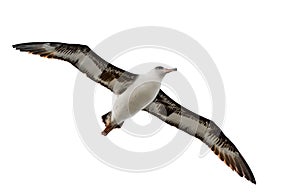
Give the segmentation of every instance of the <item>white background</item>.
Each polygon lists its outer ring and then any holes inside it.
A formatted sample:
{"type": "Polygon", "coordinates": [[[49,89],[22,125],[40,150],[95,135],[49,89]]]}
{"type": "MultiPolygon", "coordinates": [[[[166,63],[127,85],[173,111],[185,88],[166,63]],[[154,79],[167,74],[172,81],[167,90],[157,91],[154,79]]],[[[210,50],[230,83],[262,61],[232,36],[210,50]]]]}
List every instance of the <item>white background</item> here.
{"type": "MultiPolygon", "coordinates": [[[[0,77],[1,91],[0,114],[1,119],[0,128],[0,194],[7,194],[130,194],[156,194],[160,193],[177,194],[214,194],[221,193],[226,194],[299,193],[298,183],[299,167],[298,153],[299,129],[298,123],[299,119],[300,48],[299,5],[298,1],[202,1],[177,3],[173,1],[109,1],[105,2],[73,1],[28,1],[10,1],[1,6],[1,70],[0,77]],[[226,118],[223,128],[224,132],[235,144],[243,154],[255,175],[257,182],[256,186],[234,173],[211,153],[202,158],[198,157],[201,142],[195,139],[189,148],[178,160],[166,167],[152,172],[140,173],[131,173],[119,171],[104,165],[90,154],[82,143],[78,135],[73,117],[73,86],[78,71],[65,62],[40,58],[15,51],[10,45],[22,42],[39,41],[56,41],[86,44],[92,48],[108,36],[127,29],[147,25],[163,26],[176,29],[189,35],[198,41],[209,53],[217,65],[224,83],[226,95],[226,118]]],[[[211,105],[210,99],[201,100],[201,91],[197,91],[197,97],[204,105],[211,105]]],[[[210,118],[210,107],[208,106],[199,113],[210,118]]],[[[164,126],[164,130],[176,131],[172,127],[164,126]]],[[[126,69],[119,59],[117,65],[126,69]]],[[[105,95],[111,94],[103,88],[105,95]]],[[[112,132],[114,137],[119,132],[112,132]]]]}

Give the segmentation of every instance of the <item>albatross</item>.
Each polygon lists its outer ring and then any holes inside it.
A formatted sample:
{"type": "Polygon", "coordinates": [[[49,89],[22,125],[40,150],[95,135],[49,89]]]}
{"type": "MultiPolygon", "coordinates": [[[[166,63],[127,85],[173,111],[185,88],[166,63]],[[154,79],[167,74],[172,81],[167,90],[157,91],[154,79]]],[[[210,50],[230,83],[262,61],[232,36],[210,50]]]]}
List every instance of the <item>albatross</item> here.
{"type": "Polygon", "coordinates": [[[71,44],[56,42],[31,42],[12,45],[15,49],[48,58],[60,59],[68,62],[91,79],[107,88],[115,94],[117,98],[114,103],[112,111],[103,115],[102,118],[106,128],[102,131],[102,135],[106,136],[110,131],[116,128],[121,128],[125,120],[142,110],[148,112],[166,123],[179,129],[197,138],[203,142],[228,166],[239,175],[256,184],[255,178],[249,166],[237,148],[213,121],[199,115],[187,109],[176,102],[172,99],[160,89],[162,79],[166,74],[178,70],[174,68],[171,69],[159,66],[151,70],[147,74],[138,75],[119,68],[106,61],[98,55],[86,45],[76,44],[71,44]]]}

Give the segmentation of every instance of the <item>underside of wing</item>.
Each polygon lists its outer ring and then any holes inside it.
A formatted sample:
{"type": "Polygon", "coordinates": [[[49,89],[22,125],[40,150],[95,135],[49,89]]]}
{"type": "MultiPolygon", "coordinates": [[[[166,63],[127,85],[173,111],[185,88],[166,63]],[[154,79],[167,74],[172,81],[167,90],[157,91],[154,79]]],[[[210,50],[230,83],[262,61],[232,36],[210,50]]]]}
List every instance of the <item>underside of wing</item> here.
{"type": "Polygon", "coordinates": [[[63,60],[71,63],[75,67],[88,76],[88,77],[96,82],[101,84],[115,93],[118,94],[122,93],[128,85],[130,85],[136,79],[137,75],[127,72],[107,62],[91,50],[88,46],[84,45],[76,44],[71,44],[55,42],[31,42],[29,43],[23,43],[14,45],[12,46],[18,50],[28,52],[32,54],[40,55],[41,57],[52,58],[63,60]]]}
{"type": "Polygon", "coordinates": [[[167,123],[199,139],[205,143],[213,152],[233,170],[237,172],[240,176],[245,178],[255,184],[256,182],[253,174],[250,168],[245,160],[234,144],[228,139],[217,125],[212,121],[196,114],[189,110],[183,107],[177,103],[168,96],[161,90],[153,102],[148,106],[144,110],[148,112],[162,120],[167,123]]]}

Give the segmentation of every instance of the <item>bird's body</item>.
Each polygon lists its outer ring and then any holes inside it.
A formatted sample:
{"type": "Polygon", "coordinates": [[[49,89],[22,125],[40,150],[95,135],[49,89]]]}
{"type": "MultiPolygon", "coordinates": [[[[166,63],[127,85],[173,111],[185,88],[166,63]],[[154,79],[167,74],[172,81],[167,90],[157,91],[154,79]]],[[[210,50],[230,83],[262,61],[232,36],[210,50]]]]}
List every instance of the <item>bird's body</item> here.
{"type": "Polygon", "coordinates": [[[135,82],[131,85],[120,95],[116,95],[115,100],[113,104],[112,115],[112,119],[119,123],[131,117],[141,110],[147,106],[154,100],[158,93],[160,89],[161,83],[161,79],[151,72],[147,73],[149,74],[140,75],[135,82]]]}
{"type": "Polygon", "coordinates": [[[111,117],[107,124],[105,129],[102,134],[107,135],[112,129],[117,127],[121,127],[123,123],[126,119],[130,118],[153,102],[159,92],[162,80],[167,73],[178,70],[176,69],[169,69],[159,66],[144,74],[138,75],[134,82],[130,85],[120,94],[116,94],[115,100],[113,104],[113,108],[111,113],[111,117]]]}
{"type": "Polygon", "coordinates": [[[21,51],[29,52],[33,54],[37,54],[43,57],[60,59],[69,62],[75,67],[94,81],[102,85],[112,91],[117,96],[112,110],[101,117],[106,127],[102,133],[103,135],[107,135],[112,129],[121,127],[124,121],[132,116],[141,110],[145,111],[157,117],[166,123],[179,129],[197,138],[202,141],[223,161],[233,170],[237,172],[242,177],[244,177],[254,183],[256,183],[253,173],[245,160],[234,144],[225,135],[221,130],[214,122],[191,111],[182,106],[173,100],[160,89],[162,79],[165,74],[175,70],[157,67],[144,75],[137,75],[123,70],[107,62],[91,50],[88,46],[76,44],[70,44],[54,42],[35,42],[13,45],[13,47],[21,51]],[[152,71],[159,71],[154,74],[152,71]],[[155,74],[159,72],[164,74],[155,74]]]}

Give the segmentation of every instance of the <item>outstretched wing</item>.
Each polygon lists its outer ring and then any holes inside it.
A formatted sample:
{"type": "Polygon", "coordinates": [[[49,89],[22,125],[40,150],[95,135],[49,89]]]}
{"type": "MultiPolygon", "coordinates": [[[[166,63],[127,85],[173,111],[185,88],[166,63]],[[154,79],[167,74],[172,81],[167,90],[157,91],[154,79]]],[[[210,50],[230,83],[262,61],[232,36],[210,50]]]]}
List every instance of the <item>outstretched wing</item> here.
{"type": "Polygon", "coordinates": [[[55,42],[32,42],[30,43],[25,43],[13,45],[13,47],[19,50],[42,56],[42,57],[59,59],[70,62],[71,64],[82,72],[86,74],[88,77],[96,82],[101,84],[106,87],[112,91],[116,94],[120,94],[136,79],[137,75],[125,71],[107,62],[91,50],[88,46],[84,45],[76,44],[70,44],[55,42]]]}
{"type": "MultiPolygon", "coordinates": [[[[233,170],[237,172],[240,176],[244,177],[254,183],[256,183],[254,176],[246,162],[234,144],[226,137],[218,126],[214,122],[202,117],[183,107],[174,101],[161,90],[160,91],[155,100],[143,110],[148,112],[169,124],[176,127],[201,140],[210,147],[212,151],[233,170]]],[[[76,44],[69,44],[54,42],[36,42],[32,43],[26,43],[13,45],[13,47],[21,51],[25,51],[30,53],[39,55],[43,57],[60,59],[69,62],[94,81],[108,88],[116,94],[120,94],[136,79],[137,75],[125,71],[107,62],[92,51],[88,46],[76,44]]]]}
{"type": "Polygon", "coordinates": [[[144,109],[146,111],[157,117],[167,123],[203,141],[213,152],[233,170],[237,172],[241,177],[244,177],[249,180],[255,184],[256,182],[253,174],[250,168],[245,160],[234,144],[228,139],[217,125],[212,121],[196,114],[193,112],[183,107],[167,96],[161,89],[155,100],[149,105],[144,109]]]}

